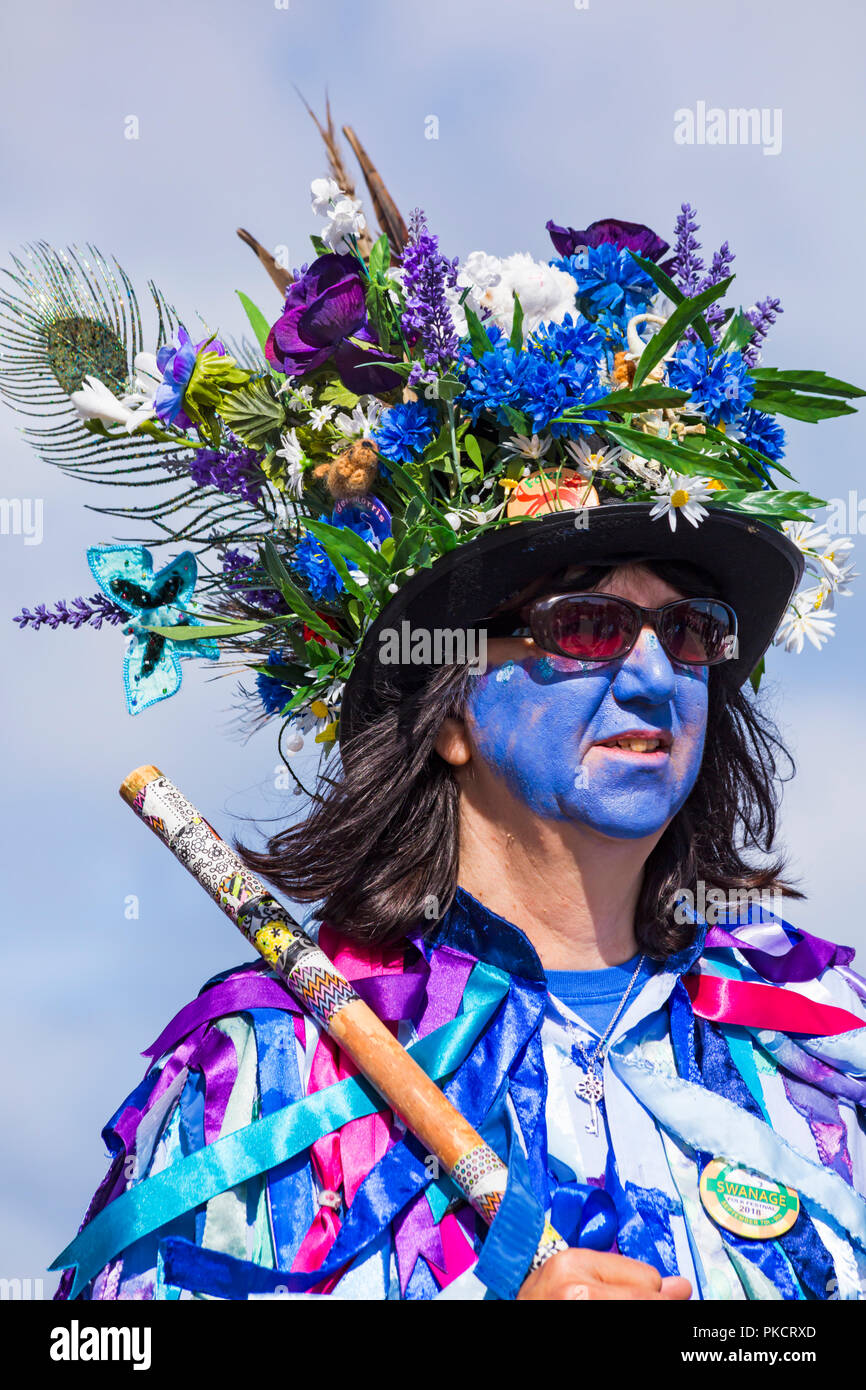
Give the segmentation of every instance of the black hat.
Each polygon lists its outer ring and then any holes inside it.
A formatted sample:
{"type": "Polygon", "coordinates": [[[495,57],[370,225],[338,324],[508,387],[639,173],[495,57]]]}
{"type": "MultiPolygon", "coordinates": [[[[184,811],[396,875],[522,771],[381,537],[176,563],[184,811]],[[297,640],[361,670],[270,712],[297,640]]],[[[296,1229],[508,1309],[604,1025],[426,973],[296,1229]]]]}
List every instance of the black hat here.
{"type": "Polygon", "coordinates": [[[713,507],[696,528],[682,518],[674,531],[665,517],[650,519],[653,503],[614,503],[575,511],[558,511],[489,531],[459,546],[411,578],[390,601],[367,632],[344,693],[341,716],[341,746],[348,744],[375,715],[381,683],[399,681],[410,691],[426,673],[423,667],[381,663],[380,633],[409,621],[411,630],[482,628],[495,610],[526,589],[536,578],[572,565],[676,560],[701,570],[713,584],[717,596],[730,603],[738,618],[738,655],[720,666],[724,681],[736,689],[747,680],[770,643],[804,571],[804,555],[783,533],[767,524],[733,511],[713,507]]]}

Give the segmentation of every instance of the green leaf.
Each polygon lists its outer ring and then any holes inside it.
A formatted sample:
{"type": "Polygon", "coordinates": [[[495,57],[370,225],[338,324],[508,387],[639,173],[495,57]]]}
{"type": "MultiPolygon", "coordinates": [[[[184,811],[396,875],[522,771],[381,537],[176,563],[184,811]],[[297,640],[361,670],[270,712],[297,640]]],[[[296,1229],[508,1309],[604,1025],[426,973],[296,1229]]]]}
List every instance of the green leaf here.
{"type": "MultiPolygon", "coordinates": [[[[605,424],[604,431],[634,454],[660,463],[672,471],[691,476],[711,476],[722,482],[730,481],[740,486],[748,479],[748,473],[744,468],[723,460],[709,451],[696,445],[681,443],[647,434],[624,426],[605,424]]],[[[753,478],[753,484],[756,489],[760,488],[759,478],[753,478]]],[[[690,441],[699,440],[701,436],[689,436],[690,441]]]]}
{"type": "Polygon", "coordinates": [[[335,405],[351,411],[357,404],[360,398],[339,380],[335,378],[327,383],[318,393],[320,403],[335,405]]]}
{"type": "Polygon", "coordinates": [[[390,263],[390,248],[387,234],[383,233],[370,249],[368,260],[369,275],[371,279],[384,274],[390,263]]]}
{"type": "Polygon", "coordinates": [[[471,434],[467,434],[463,441],[463,448],[472,462],[481,473],[484,469],[483,458],[478,441],[475,436],[471,434]]]}
{"type": "Polygon", "coordinates": [[[388,466],[393,478],[410,496],[422,504],[423,508],[431,513],[444,525],[448,525],[444,515],[426,495],[421,488],[399,463],[388,459],[388,466]]]}
{"type": "Polygon", "coordinates": [[[315,234],[311,234],[310,239],[312,245],[318,256],[330,253],[331,248],[327,246],[321,237],[315,234]]]}
{"type": "Polygon", "coordinates": [[[599,399],[588,402],[574,411],[564,411],[564,418],[570,418],[600,409],[609,410],[622,414],[659,407],[675,408],[687,404],[691,393],[677,390],[661,385],[651,384],[637,390],[624,390],[614,391],[599,399]]]}
{"type": "Polygon", "coordinates": [[[493,351],[493,345],[481,321],[475,312],[467,306],[463,306],[467,324],[468,333],[474,357],[478,360],[486,353],[493,351]]]}
{"type": "Polygon", "coordinates": [[[865,390],[819,371],[805,370],[789,370],[774,368],[752,368],[751,375],[763,386],[768,386],[774,395],[777,389],[811,392],[826,395],[838,395],[854,398],[866,395],[865,390]]]}
{"type": "Polygon", "coordinates": [[[447,401],[453,400],[463,392],[465,388],[464,384],[455,376],[447,374],[436,380],[434,397],[447,401]]]}
{"type": "Polygon", "coordinates": [[[523,327],[524,313],[517,293],[513,291],[514,307],[512,327],[509,341],[512,349],[519,352],[523,347],[523,327]]]}
{"type": "Polygon", "coordinates": [[[446,525],[442,526],[432,526],[429,533],[436,542],[441,552],[446,553],[455,548],[458,542],[458,538],[452,527],[446,525]]]}
{"type": "Polygon", "coordinates": [[[778,461],[772,460],[762,453],[745,444],[742,440],[733,440],[717,428],[707,424],[705,427],[707,440],[719,443],[728,451],[734,450],[737,458],[742,458],[744,462],[756,465],[761,472],[766,476],[767,481],[771,481],[770,470],[774,470],[793,481],[793,475],[778,461]]]}
{"type": "MultiPolygon", "coordinates": [[[[686,300],[686,296],[658,265],[632,250],[631,256],[649,276],[660,290],[677,306],[686,300]]],[[[712,334],[702,315],[694,322],[693,326],[704,345],[711,349],[714,345],[712,334]]]]}
{"type": "Polygon", "coordinates": [[[352,559],[368,574],[372,572],[383,574],[388,572],[387,564],[379,552],[355,532],[347,528],[336,527],[328,523],[305,518],[303,522],[304,529],[308,531],[319,540],[331,559],[335,553],[352,559]]]}
{"type": "Polygon", "coordinates": [[[752,490],[732,490],[717,495],[719,499],[710,505],[734,510],[755,516],[781,520],[786,519],[812,521],[811,511],[826,505],[824,501],[804,491],[752,490]]]}
{"type": "Polygon", "coordinates": [[[754,407],[766,413],[777,414],[808,422],[816,422],[823,419],[856,413],[856,408],[834,397],[805,395],[795,391],[779,390],[773,394],[755,393],[753,400],[754,407]]]}
{"type": "Polygon", "coordinates": [[[754,692],[757,694],[761,679],[765,672],[765,660],[763,655],[749,676],[749,681],[754,692]]]}
{"type": "Polygon", "coordinates": [[[259,630],[272,620],[263,619],[259,621],[229,621],[207,625],[191,625],[181,624],[174,626],[155,626],[147,630],[174,641],[184,642],[204,638],[215,638],[240,635],[259,630]]]}
{"type": "Polygon", "coordinates": [[[437,436],[426,446],[418,460],[423,465],[430,465],[445,457],[451,458],[451,440],[449,427],[444,425],[437,436]]]}
{"type": "Polygon", "coordinates": [[[278,434],[285,422],[285,409],[282,401],[275,399],[270,390],[267,378],[261,378],[221,397],[219,404],[219,413],[225,422],[245,443],[254,448],[262,448],[278,434]]]}
{"type": "Polygon", "coordinates": [[[522,413],[505,404],[500,407],[514,430],[518,434],[527,436],[531,433],[527,417],[522,413]]]}
{"type": "Polygon", "coordinates": [[[309,628],[329,640],[333,640],[335,635],[333,631],[315,612],[300,589],[293,582],[270,537],[265,537],[260,548],[261,562],[286,602],[297,616],[302,619],[309,628]]]}
{"type": "Polygon", "coordinates": [[[755,327],[741,308],[730,318],[720,342],[720,348],[725,351],[733,351],[740,350],[753,338],[755,327]]]}
{"type": "Polygon", "coordinates": [[[680,339],[685,331],[707,307],[725,294],[735,277],[731,276],[693,297],[682,300],[668,320],[650,340],[644,349],[637,364],[633,385],[633,389],[637,388],[652,369],[663,359],[665,355],[680,339]]]}
{"type": "Polygon", "coordinates": [[[269,337],[270,327],[263,313],[245,293],[238,290],[236,292],[243,307],[263,354],[264,354],[268,337],[269,337]]]}

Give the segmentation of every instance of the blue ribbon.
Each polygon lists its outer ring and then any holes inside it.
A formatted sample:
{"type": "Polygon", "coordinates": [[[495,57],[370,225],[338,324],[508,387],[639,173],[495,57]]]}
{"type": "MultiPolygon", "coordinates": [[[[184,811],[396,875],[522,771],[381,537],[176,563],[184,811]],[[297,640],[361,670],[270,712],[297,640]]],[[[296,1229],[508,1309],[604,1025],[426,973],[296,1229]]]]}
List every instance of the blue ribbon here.
{"type": "MultiPolygon", "coordinates": [[[[351,1120],[386,1109],[387,1105],[362,1078],[348,1078],[219,1139],[121,1194],[92,1220],[51,1264],[50,1270],[75,1267],[75,1280],[69,1297],[74,1298],[109,1261],[132,1243],[219,1194],[284,1163],[316,1141],[351,1120]]],[[[480,962],[473,969],[464,997],[464,1012],[408,1049],[412,1057],[436,1081],[456,1070],[498,1008],[509,985],[501,972],[480,962]]]]}

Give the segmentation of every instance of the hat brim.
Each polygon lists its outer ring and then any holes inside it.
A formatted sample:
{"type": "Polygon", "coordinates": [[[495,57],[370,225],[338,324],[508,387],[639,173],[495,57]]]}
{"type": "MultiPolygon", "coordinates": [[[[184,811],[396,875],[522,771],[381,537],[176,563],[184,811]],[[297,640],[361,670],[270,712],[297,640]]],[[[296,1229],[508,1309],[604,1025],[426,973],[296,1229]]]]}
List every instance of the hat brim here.
{"type": "Polygon", "coordinates": [[[573,565],[670,559],[699,567],[713,583],[719,596],[732,606],[738,618],[738,655],[720,666],[725,682],[738,689],[748,678],[770,643],[804,570],[803,554],[783,533],[758,520],[721,508],[712,508],[696,528],[680,516],[674,531],[666,518],[650,519],[653,503],[613,503],[590,509],[557,512],[484,533],[459,546],[411,578],[386,606],[366,634],[342,700],[340,744],[352,741],[375,714],[380,683],[404,682],[408,691],[419,684],[419,667],[382,664],[380,636],[385,629],[398,630],[407,619],[412,631],[480,628],[498,607],[523,591],[537,576],[573,565]]]}

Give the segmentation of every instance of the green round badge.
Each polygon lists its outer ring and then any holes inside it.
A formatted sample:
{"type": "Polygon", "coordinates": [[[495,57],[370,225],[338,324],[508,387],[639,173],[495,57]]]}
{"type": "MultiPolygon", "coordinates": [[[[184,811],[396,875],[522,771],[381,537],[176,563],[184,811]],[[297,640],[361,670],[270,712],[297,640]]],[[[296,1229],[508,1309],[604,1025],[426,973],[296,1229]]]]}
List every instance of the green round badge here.
{"type": "Polygon", "coordinates": [[[727,1159],[714,1157],[706,1166],[701,1174],[699,1188],[702,1205],[716,1224],[742,1237],[763,1240],[775,1239],[791,1229],[799,1215],[799,1197],[794,1189],[766,1178],[727,1159]]]}

